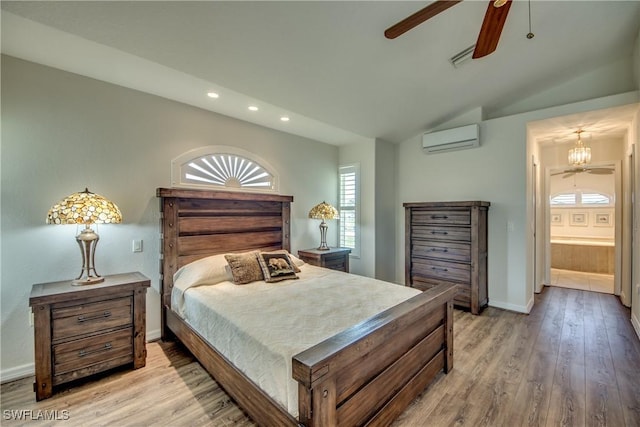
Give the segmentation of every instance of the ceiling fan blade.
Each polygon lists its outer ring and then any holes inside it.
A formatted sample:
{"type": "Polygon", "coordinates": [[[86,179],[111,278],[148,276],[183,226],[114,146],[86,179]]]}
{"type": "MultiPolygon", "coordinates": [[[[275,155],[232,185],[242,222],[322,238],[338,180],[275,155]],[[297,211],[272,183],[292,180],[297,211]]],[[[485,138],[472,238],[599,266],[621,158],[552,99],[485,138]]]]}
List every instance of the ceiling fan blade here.
{"type": "Polygon", "coordinates": [[[589,168],[591,169],[587,169],[587,171],[588,173],[601,175],[613,174],[613,170],[609,168],[589,168]]]}
{"type": "Polygon", "coordinates": [[[495,51],[512,2],[511,0],[507,0],[503,6],[497,7],[494,6],[494,0],[490,0],[477,41],[475,49],[472,58],[477,59],[490,54],[495,51]]]}
{"type": "Polygon", "coordinates": [[[461,0],[437,0],[436,2],[432,3],[415,13],[392,26],[387,29],[384,34],[386,38],[393,39],[401,35],[429,19],[460,2],[461,0]]]}
{"type": "Polygon", "coordinates": [[[562,176],[562,178],[567,178],[572,176],[575,175],[576,172],[569,172],[562,176]]]}

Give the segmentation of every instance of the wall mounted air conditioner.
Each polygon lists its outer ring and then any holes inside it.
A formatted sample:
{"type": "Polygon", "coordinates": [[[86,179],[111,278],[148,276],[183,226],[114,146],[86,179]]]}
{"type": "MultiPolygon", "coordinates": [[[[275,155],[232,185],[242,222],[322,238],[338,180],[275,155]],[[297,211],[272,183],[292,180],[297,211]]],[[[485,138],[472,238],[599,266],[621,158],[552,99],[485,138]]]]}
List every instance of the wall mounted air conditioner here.
{"type": "Polygon", "coordinates": [[[479,124],[473,124],[466,126],[423,134],[422,146],[425,153],[430,154],[459,150],[478,147],[479,145],[479,124]]]}

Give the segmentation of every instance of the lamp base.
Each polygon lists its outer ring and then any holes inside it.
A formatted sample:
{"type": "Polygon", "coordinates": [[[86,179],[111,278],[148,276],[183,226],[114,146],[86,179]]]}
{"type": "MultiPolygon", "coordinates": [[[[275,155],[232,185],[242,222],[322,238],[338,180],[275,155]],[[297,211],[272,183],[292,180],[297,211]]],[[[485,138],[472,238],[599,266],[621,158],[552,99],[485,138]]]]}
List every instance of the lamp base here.
{"type": "Polygon", "coordinates": [[[321,235],[321,241],[320,246],[316,249],[321,251],[325,250],[329,250],[330,249],[326,241],[326,237],[328,226],[323,219],[319,227],[321,235]]]}
{"type": "Polygon", "coordinates": [[[74,279],[72,282],[73,287],[74,286],[78,286],[94,284],[99,283],[104,281],[104,277],[98,276],[90,276],[92,277],[74,279]]]}
{"type": "Polygon", "coordinates": [[[72,285],[76,286],[96,284],[104,281],[103,277],[98,275],[95,269],[94,263],[95,253],[95,249],[99,239],[99,237],[88,225],[75,237],[78,243],[82,254],[83,266],[80,274],[76,279],[72,281],[72,285]]]}

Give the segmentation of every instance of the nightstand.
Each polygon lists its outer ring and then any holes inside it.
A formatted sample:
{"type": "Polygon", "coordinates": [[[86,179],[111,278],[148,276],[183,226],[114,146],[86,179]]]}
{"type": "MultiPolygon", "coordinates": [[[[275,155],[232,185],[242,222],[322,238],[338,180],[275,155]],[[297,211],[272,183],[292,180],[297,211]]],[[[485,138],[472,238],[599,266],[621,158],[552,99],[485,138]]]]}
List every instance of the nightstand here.
{"type": "Polygon", "coordinates": [[[146,290],[150,285],[150,280],[139,272],[106,276],[103,283],[78,286],[73,286],[70,280],[33,285],[29,301],[34,315],[35,361],[36,379],[34,385],[37,400],[45,399],[53,395],[53,387],[122,365],[131,364],[135,370],[146,365],[146,309],[146,290]]]}
{"type": "Polygon", "coordinates": [[[317,266],[347,272],[349,272],[349,255],[352,249],[346,248],[330,248],[329,250],[307,249],[298,251],[298,257],[307,263],[317,266]]]}

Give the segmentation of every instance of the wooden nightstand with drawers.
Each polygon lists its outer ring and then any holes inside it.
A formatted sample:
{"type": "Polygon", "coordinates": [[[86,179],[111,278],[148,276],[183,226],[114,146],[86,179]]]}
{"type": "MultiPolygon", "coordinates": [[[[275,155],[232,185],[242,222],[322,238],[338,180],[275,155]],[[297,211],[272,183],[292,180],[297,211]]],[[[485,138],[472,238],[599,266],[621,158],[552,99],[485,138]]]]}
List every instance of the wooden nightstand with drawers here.
{"type": "Polygon", "coordinates": [[[317,266],[345,272],[349,272],[349,255],[352,249],[346,248],[330,248],[329,250],[307,249],[298,251],[298,257],[307,263],[317,266]]]}
{"type": "Polygon", "coordinates": [[[34,385],[37,401],[52,396],[54,387],[68,382],[123,365],[130,364],[135,370],[146,365],[146,290],[150,285],[150,280],[139,272],[105,276],[104,282],[90,285],[73,286],[71,280],[33,285],[29,301],[34,315],[35,365],[36,377],[34,385]]]}

